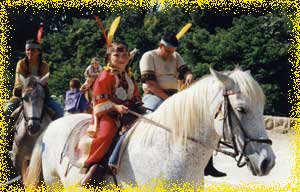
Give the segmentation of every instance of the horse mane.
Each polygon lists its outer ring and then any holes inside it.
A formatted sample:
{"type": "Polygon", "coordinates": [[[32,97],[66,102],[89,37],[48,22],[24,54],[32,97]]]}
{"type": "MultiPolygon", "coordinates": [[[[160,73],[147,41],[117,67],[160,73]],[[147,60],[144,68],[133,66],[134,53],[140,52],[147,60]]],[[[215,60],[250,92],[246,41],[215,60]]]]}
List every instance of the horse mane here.
{"type": "MultiPolygon", "coordinates": [[[[213,134],[207,130],[213,127],[213,118],[210,114],[210,101],[209,90],[212,89],[212,83],[217,80],[211,75],[207,75],[195,82],[188,88],[170,97],[159,106],[156,111],[150,114],[146,115],[146,117],[169,128],[173,134],[167,134],[168,144],[176,143],[180,143],[184,145],[187,143],[187,137],[200,138],[206,141],[213,136],[208,134],[213,134]],[[194,109],[198,109],[195,112],[194,109]]],[[[229,76],[235,83],[239,85],[241,93],[242,94],[249,98],[250,106],[262,106],[262,111],[265,97],[261,88],[258,83],[254,80],[250,74],[239,69],[235,69],[229,76]]],[[[145,144],[155,142],[155,138],[154,138],[158,131],[162,131],[162,129],[151,123],[140,120],[138,124],[142,123],[144,128],[137,134],[142,138],[141,141],[145,143],[145,144]]],[[[223,87],[219,87],[221,91],[223,87]]]]}
{"type": "Polygon", "coordinates": [[[260,109],[263,113],[263,107],[265,103],[265,96],[262,89],[256,80],[251,76],[250,72],[244,71],[242,71],[238,68],[237,67],[229,76],[230,78],[234,80],[235,84],[238,84],[241,92],[244,95],[249,98],[249,103],[251,107],[255,107],[253,106],[259,107],[260,105],[261,109],[260,109]]]}
{"type": "MultiPolygon", "coordinates": [[[[178,143],[186,144],[188,136],[192,136],[196,138],[200,134],[206,134],[205,128],[211,127],[212,120],[208,112],[209,107],[207,94],[209,87],[208,81],[212,79],[208,77],[210,76],[205,76],[196,82],[188,88],[170,97],[161,104],[153,113],[146,115],[146,117],[167,127],[172,130],[172,134],[168,134],[167,140],[168,140],[167,144],[175,143],[180,142],[178,143]],[[200,109],[197,111],[192,111],[195,109],[200,109]],[[202,133],[198,130],[203,130],[202,133]]],[[[150,123],[146,122],[139,122],[144,124],[142,133],[138,133],[143,135],[144,144],[154,142],[156,141],[153,141],[156,131],[161,131],[162,129],[150,123]]]]}

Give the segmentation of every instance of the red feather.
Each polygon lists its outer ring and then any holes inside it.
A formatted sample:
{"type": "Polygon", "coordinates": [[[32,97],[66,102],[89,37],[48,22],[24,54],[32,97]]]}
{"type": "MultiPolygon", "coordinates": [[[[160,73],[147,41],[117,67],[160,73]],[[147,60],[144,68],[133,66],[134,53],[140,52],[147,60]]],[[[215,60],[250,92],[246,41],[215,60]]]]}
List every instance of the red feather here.
{"type": "Polygon", "coordinates": [[[38,30],[37,37],[37,42],[40,43],[41,43],[43,34],[43,26],[40,26],[38,30]]]}
{"type": "Polygon", "coordinates": [[[108,45],[107,42],[107,38],[106,31],[101,21],[98,16],[95,16],[96,22],[97,22],[98,26],[103,33],[105,41],[106,41],[106,47],[108,45]]]}

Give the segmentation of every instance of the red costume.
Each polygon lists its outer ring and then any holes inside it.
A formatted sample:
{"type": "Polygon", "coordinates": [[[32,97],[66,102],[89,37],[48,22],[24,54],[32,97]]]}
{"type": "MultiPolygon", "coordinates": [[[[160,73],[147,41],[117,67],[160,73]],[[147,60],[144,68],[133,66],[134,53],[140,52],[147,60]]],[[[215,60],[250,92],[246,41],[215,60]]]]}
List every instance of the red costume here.
{"type": "Polygon", "coordinates": [[[111,68],[103,71],[97,78],[95,82],[93,87],[94,101],[93,117],[89,128],[87,134],[90,139],[86,139],[83,144],[84,152],[86,156],[81,160],[84,160],[84,166],[88,166],[94,163],[99,163],[104,156],[107,152],[109,148],[118,129],[117,126],[117,121],[119,114],[115,111],[110,110],[114,104],[124,104],[129,101],[134,103],[140,100],[140,95],[138,89],[137,84],[133,78],[129,76],[126,72],[122,72],[117,69],[111,68]]]}

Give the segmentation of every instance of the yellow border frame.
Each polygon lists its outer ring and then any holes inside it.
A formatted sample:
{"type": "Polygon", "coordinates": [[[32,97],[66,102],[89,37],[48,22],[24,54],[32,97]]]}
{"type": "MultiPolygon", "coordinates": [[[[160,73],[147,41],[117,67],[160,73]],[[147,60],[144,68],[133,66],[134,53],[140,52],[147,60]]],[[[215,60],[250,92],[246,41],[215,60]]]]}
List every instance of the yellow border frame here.
{"type": "MultiPolygon", "coordinates": [[[[291,45],[289,51],[289,61],[292,67],[291,72],[291,77],[293,84],[288,94],[289,101],[292,105],[290,113],[290,117],[297,117],[300,112],[300,103],[298,99],[300,96],[299,66],[300,50],[299,46],[300,40],[300,18],[300,4],[291,0],[230,0],[226,1],[222,0],[196,0],[192,1],[178,0],[147,0],[149,1],[137,0],[133,1],[125,0],[116,1],[112,0],[82,0],[79,2],[72,0],[4,0],[4,2],[0,2],[0,107],[0,127],[2,131],[6,125],[3,116],[3,108],[4,100],[8,99],[8,95],[4,74],[9,71],[5,71],[8,64],[8,60],[10,56],[11,47],[8,46],[9,35],[12,28],[8,21],[8,14],[7,9],[22,6],[32,7],[38,10],[45,10],[50,7],[56,9],[68,9],[73,8],[77,9],[88,8],[92,9],[98,6],[102,6],[113,11],[117,8],[121,10],[125,7],[135,7],[139,6],[147,9],[152,6],[157,2],[163,4],[167,2],[174,6],[182,7],[189,11],[206,8],[216,8],[223,11],[227,11],[238,7],[239,11],[248,12],[254,12],[258,9],[271,8],[275,10],[288,9],[294,9],[295,13],[294,17],[290,16],[289,17],[293,26],[292,33],[290,40],[291,45]]],[[[292,162],[295,165],[292,170],[292,175],[287,185],[283,186],[279,183],[268,186],[264,185],[250,184],[235,186],[220,184],[208,188],[209,191],[280,191],[298,191],[300,187],[300,143],[299,118],[293,128],[296,133],[292,142],[294,152],[292,162]]],[[[193,191],[187,184],[185,188],[175,188],[164,189],[158,186],[154,191],[193,191]]],[[[0,156],[0,171],[7,170],[5,163],[2,156],[0,156]]],[[[8,178],[4,175],[0,175],[0,191],[4,189],[1,184],[6,182],[8,178]]],[[[123,191],[143,191],[143,189],[129,188],[123,191]]],[[[11,187],[10,191],[17,191],[22,190],[15,187],[11,187]]],[[[5,152],[2,145],[0,145],[0,154],[5,152]]],[[[63,190],[66,191],[76,191],[73,187],[63,190]]],[[[45,188],[40,188],[36,191],[45,191],[45,188]]],[[[0,143],[3,143],[2,137],[0,137],[0,143]]],[[[33,191],[32,188],[27,191],[33,191]]]]}

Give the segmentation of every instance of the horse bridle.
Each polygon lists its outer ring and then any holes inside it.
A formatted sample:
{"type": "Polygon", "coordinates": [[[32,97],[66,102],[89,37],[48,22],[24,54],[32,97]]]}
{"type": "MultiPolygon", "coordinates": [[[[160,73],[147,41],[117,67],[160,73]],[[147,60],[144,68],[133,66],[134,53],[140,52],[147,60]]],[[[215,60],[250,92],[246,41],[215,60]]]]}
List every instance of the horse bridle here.
{"type": "MultiPolygon", "coordinates": [[[[39,116],[41,117],[28,117],[26,116],[24,108],[23,109],[23,113],[22,111],[23,115],[23,119],[24,117],[26,127],[27,127],[28,121],[33,120],[38,120],[41,124],[44,115],[45,101],[44,101],[41,115],[39,116]]],[[[37,84],[42,85],[40,86],[44,89],[43,85],[41,83],[37,82],[37,84]]],[[[24,97],[21,98],[22,102],[23,104],[25,99],[24,98],[24,97]]]]}
{"type": "Polygon", "coordinates": [[[42,119],[44,115],[44,111],[43,109],[42,113],[40,117],[27,117],[25,114],[24,109],[23,111],[23,116],[26,124],[28,124],[28,121],[33,120],[38,120],[41,124],[42,120],[42,119]]]}
{"type": "MultiPolygon", "coordinates": [[[[242,167],[246,165],[249,160],[246,155],[245,152],[247,145],[251,143],[252,142],[263,143],[267,144],[272,145],[272,140],[268,139],[264,139],[252,138],[248,135],[243,126],[233,109],[229,99],[229,95],[231,95],[239,93],[240,92],[234,92],[230,90],[228,91],[224,91],[223,95],[224,97],[224,103],[223,101],[224,106],[223,131],[223,137],[224,141],[219,140],[219,144],[221,144],[225,146],[234,150],[234,153],[218,148],[217,151],[223,153],[232,157],[236,160],[237,164],[238,167],[242,167]],[[240,129],[244,137],[244,147],[243,145],[242,150],[239,155],[238,147],[236,141],[236,135],[234,129],[233,122],[233,118],[235,119],[238,125],[237,127],[240,129]],[[227,125],[226,120],[228,117],[228,126],[230,130],[232,145],[229,144],[225,142],[226,140],[225,131],[226,123],[227,125]],[[242,161],[243,157],[246,159],[243,163],[242,161]]],[[[220,105],[221,109],[222,105],[220,105]]]]}

